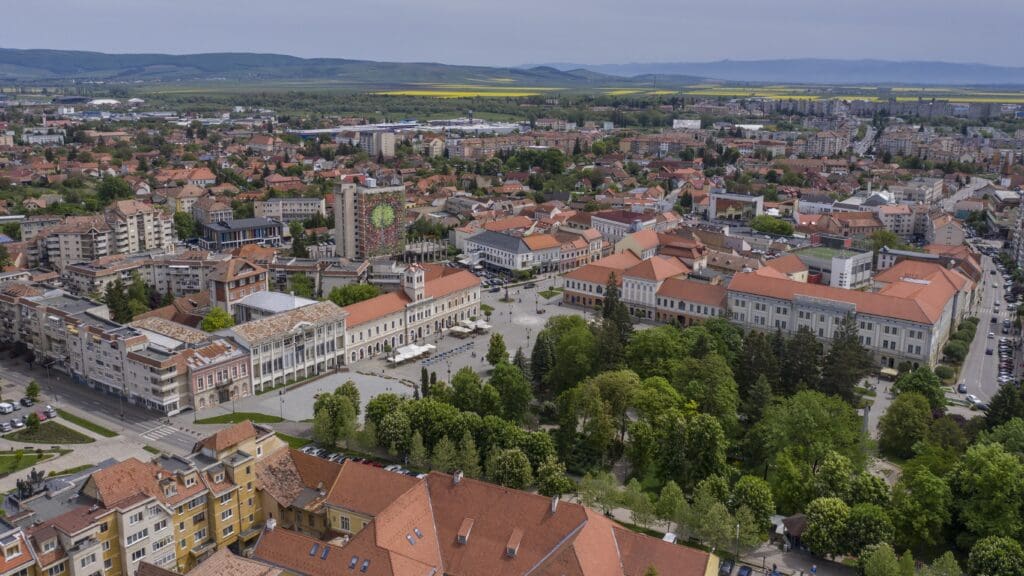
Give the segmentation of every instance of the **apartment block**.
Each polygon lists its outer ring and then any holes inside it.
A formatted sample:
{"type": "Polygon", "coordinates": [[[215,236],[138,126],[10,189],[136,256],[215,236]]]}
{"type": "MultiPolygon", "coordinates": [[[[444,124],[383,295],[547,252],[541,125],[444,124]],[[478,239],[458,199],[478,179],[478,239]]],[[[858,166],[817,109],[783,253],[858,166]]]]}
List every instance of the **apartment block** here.
{"type": "Polygon", "coordinates": [[[375,181],[367,178],[367,186],[347,182],[339,184],[335,189],[335,243],[337,256],[353,260],[367,260],[375,257],[399,254],[404,250],[405,232],[406,195],[404,186],[377,187],[375,181]]]}
{"type": "Polygon", "coordinates": [[[254,202],[254,216],[261,218],[273,219],[286,223],[294,221],[305,221],[317,214],[326,218],[326,202],[324,198],[308,197],[296,197],[292,198],[272,198],[254,202]]]}

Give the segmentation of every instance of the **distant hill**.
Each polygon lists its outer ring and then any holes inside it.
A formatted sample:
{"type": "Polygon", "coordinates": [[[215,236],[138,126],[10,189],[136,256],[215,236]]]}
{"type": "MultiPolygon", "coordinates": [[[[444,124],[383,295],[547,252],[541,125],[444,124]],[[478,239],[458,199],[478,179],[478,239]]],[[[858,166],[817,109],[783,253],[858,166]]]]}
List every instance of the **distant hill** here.
{"type": "Polygon", "coordinates": [[[835,84],[856,84],[953,85],[1024,85],[1024,67],[1009,67],[980,64],[927,61],[842,60],[832,59],[776,59],[743,61],[725,60],[712,62],[694,63],[678,62],[615,64],[611,65],[547,64],[554,69],[565,70],[582,68],[596,73],[633,78],[642,75],[682,75],[734,82],[835,84]]]}
{"type": "MultiPolygon", "coordinates": [[[[78,51],[0,49],[0,81],[32,82],[84,80],[124,82],[146,81],[177,82],[220,80],[245,82],[270,81],[318,80],[377,86],[417,83],[488,84],[507,86],[542,86],[567,88],[601,86],[641,85],[648,81],[641,79],[636,81],[582,69],[559,69],[547,66],[532,67],[528,69],[453,65],[434,63],[403,63],[325,58],[308,59],[276,54],[230,53],[212,53],[188,55],[148,54],[112,54],[78,51]]],[[[699,82],[699,78],[674,77],[659,80],[659,84],[684,85],[699,82]]]]}

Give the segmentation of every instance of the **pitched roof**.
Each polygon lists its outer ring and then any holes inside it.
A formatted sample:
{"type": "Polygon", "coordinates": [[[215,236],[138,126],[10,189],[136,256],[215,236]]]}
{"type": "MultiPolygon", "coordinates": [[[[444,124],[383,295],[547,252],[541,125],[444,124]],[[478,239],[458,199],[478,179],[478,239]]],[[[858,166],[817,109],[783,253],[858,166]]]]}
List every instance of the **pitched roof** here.
{"type": "Polygon", "coordinates": [[[347,460],[342,466],[327,496],[328,504],[375,517],[401,495],[418,483],[417,479],[401,474],[397,474],[375,467],[347,460]]]}
{"type": "Polygon", "coordinates": [[[90,480],[94,485],[98,499],[103,505],[109,508],[115,507],[119,503],[140,495],[151,496],[161,493],[158,483],[157,475],[160,470],[156,465],[143,462],[135,458],[130,458],[114,465],[93,473],[90,480]]]}
{"type": "Polygon", "coordinates": [[[533,235],[523,237],[523,242],[533,251],[557,248],[562,244],[552,234],[535,234],[533,235]]]}
{"type": "MultiPolygon", "coordinates": [[[[283,573],[281,569],[256,560],[236,555],[225,547],[219,549],[188,572],[188,576],[278,576],[283,573]]],[[[166,576],[168,575],[154,574],[150,576],[166,576]]],[[[143,576],[140,571],[136,576],[143,576]]]]}
{"type": "Polygon", "coordinates": [[[346,319],[346,327],[350,328],[403,310],[411,301],[403,291],[397,291],[380,295],[373,298],[352,304],[343,308],[348,315],[346,319]]]}
{"type": "Polygon", "coordinates": [[[668,256],[662,256],[658,255],[647,259],[626,270],[623,275],[630,277],[641,278],[645,280],[656,281],[661,281],[668,278],[688,273],[690,270],[686,265],[676,258],[668,256]]]}
{"type": "Polygon", "coordinates": [[[165,569],[149,563],[145,561],[140,561],[137,568],[136,573],[135,571],[136,576],[180,576],[177,572],[165,569]]]}
{"type": "MultiPolygon", "coordinates": [[[[934,324],[940,319],[943,309],[955,292],[949,284],[930,283],[910,291],[905,287],[890,287],[886,292],[872,293],[814,284],[809,284],[781,278],[772,278],[757,272],[735,274],[727,290],[787,300],[791,300],[797,295],[849,303],[855,305],[858,312],[883,317],[895,318],[923,324],[934,324]]],[[[897,284],[909,284],[904,281],[897,284]]]]}
{"type": "Polygon", "coordinates": [[[698,303],[721,308],[725,306],[726,298],[726,287],[720,284],[716,285],[680,278],[667,278],[656,293],[660,296],[690,302],[698,303]]]}
{"type": "Polygon", "coordinates": [[[265,318],[241,324],[230,329],[232,333],[244,339],[250,345],[280,336],[293,331],[299,326],[313,324],[328,321],[340,321],[346,316],[346,312],[335,304],[328,300],[281,313],[265,318]]]}
{"type": "Polygon", "coordinates": [[[765,266],[788,275],[809,271],[808,267],[796,254],[787,254],[787,255],[769,260],[765,262],[765,266]]]}
{"type": "Polygon", "coordinates": [[[244,441],[257,436],[257,432],[253,424],[250,420],[245,420],[213,434],[199,441],[196,446],[197,450],[201,448],[207,448],[216,452],[221,452],[239,444],[244,441]]]}

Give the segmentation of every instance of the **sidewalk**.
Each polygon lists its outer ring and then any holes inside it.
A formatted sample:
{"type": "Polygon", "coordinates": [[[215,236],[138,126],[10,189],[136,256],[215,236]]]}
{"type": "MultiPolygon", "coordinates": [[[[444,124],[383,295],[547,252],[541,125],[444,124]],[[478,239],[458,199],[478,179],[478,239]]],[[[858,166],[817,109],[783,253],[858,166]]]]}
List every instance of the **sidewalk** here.
{"type": "MultiPolygon", "coordinates": [[[[145,461],[151,459],[154,455],[144,450],[137,444],[131,442],[122,435],[111,438],[99,436],[62,418],[58,418],[60,424],[95,439],[93,443],[64,445],[60,447],[71,449],[70,453],[38,463],[34,468],[47,474],[51,471],[61,471],[84,465],[92,465],[108,459],[122,460],[132,457],[145,461]]],[[[12,441],[0,437],[0,450],[19,450],[34,451],[37,447],[47,451],[53,444],[30,444],[12,441]]],[[[26,477],[31,468],[20,470],[0,479],[0,493],[5,493],[16,488],[17,481],[26,477]]]]}

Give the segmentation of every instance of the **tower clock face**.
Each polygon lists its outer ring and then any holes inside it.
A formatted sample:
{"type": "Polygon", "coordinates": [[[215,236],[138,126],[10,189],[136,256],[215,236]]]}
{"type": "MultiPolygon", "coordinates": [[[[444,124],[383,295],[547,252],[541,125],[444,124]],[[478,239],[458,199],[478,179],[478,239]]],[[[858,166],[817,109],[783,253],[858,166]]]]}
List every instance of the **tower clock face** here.
{"type": "Polygon", "coordinates": [[[371,213],[371,222],[373,226],[379,229],[385,228],[391,225],[395,219],[395,214],[392,207],[384,204],[381,204],[374,208],[371,213]]]}

